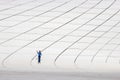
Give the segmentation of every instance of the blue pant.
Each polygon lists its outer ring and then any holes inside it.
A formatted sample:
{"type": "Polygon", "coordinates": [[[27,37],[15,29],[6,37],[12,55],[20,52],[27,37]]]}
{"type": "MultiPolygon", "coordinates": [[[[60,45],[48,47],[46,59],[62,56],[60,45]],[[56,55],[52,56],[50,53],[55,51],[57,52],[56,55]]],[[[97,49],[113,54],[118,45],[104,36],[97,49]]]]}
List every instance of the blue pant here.
{"type": "Polygon", "coordinates": [[[38,63],[42,62],[41,61],[41,56],[38,56],[38,63]]]}

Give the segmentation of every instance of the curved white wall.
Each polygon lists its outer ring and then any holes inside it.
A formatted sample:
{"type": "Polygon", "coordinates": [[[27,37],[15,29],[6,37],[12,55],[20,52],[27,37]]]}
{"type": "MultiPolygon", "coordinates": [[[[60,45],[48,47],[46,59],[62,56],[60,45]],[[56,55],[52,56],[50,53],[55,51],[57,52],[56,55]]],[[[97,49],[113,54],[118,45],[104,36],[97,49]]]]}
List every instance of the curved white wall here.
{"type": "Polygon", "coordinates": [[[113,71],[120,71],[120,15],[120,1],[118,0],[43,0],[23,0],[25,1],[19,0],[4,0],[0,1],[0,65],[1,69],[6,68],[10,68],[8,69],[15,68],[24,68],[28,67],[35,68],[51,67],[52,68],[56,67],[60,68],[85,69],[89,69],[93,70],[94,69],[105,70],[107,69],[113,71]],[[42,52],[42,59],[41,64],[37,64],[37,56],[36,50],[41,50],[42,52]]]}

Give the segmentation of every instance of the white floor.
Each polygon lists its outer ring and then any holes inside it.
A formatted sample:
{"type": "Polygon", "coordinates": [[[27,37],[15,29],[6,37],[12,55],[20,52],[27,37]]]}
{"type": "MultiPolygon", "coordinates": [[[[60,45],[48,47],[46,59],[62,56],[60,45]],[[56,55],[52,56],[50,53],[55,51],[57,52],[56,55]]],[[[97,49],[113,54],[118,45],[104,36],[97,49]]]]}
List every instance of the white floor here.
{"type": "Polygon", "coordinates": [[[3,80],[34,80],[32,79],[37,80],[119,80],[120,78],[119,73],[98,73],[84,72],[85,73],[77,72],[0,72],[0,79],[3,80]]]}

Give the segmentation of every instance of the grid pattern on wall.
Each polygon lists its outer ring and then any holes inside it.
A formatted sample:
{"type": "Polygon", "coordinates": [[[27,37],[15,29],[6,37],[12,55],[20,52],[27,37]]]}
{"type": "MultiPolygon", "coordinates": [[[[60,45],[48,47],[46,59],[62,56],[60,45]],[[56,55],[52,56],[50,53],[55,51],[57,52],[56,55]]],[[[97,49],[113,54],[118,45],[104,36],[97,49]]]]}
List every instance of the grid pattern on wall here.
{"type": "Polygon", "coordinates": [[[103,63],[107,64],[110,63],[119,64],[120,62],[120,7],[120,1],[118,0],[1,0],[0,3],[0,62],[1,67],[6,66],[14,66],[15,64],[20,65],[18,64],[32,65],[37,66],[37,57],[36,50],[41,50],[42,52],[42,60],[41,65],[81,65],[81,63],[98,63],[96,64],[103,63]]]}

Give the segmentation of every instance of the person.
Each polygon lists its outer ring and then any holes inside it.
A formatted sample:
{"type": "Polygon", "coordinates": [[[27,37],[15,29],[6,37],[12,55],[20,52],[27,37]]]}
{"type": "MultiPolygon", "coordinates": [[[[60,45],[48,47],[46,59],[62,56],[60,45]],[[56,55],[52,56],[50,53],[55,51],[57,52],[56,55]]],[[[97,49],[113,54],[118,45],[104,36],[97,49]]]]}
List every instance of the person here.
{"type": "Polygon", "coordinates": [[[38,58],[38,63],[41,63],[41,56],[42,54],[40,50],[38,52],[37,50],[38,58]]]}

